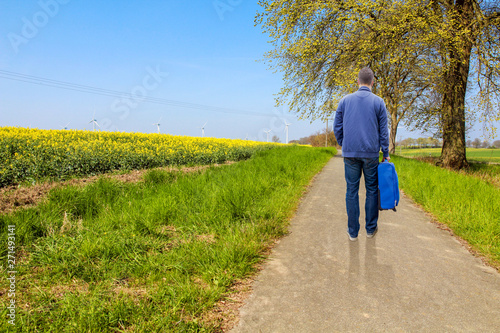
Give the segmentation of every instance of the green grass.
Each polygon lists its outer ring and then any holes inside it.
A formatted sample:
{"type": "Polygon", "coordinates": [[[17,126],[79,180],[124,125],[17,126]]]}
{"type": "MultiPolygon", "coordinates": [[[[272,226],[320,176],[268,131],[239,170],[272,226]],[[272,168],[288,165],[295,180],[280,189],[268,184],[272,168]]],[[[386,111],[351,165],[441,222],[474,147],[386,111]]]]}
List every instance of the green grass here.
{"type": "MultiPolygon", "coordinates": [[[[462,173],[470,175],[486,181],[500,188],[500,149],[477,149],[469,148],[467,151],[467,157],[470,167],[461,171],[462,173]]],[[[424,149],[396,149],[396,155],[405,157],[414,158],[433,164],[437,162],[441,154],[441,148],[428,148],[424,149]]]]}
{"type": "MultiPolygon", "coordinates": [[[[23,332],[206,332],[217,331],[217,324],[203,320],[204,316],[218,300],[222,299],[235,281],[251,274],[273,240],[285,234],[288,222],[307,184],[335,153],[334,149],[298,147],[282,147],[260,152],[247,161],[191,174],[150,171],[143,182],[132,184],[103,179],[84,188],[68,187],[51,191],[47,201],[36,207],[0,216],[1,244],[6,244],[7,225],[16,225],[16,251],[18,259],[16,293],[17,310],[16,327],[23,332]]],[[[0,248],[2,261],[2,274],[6,276],[6,245],[0,248]]],[[[2,331],[10,330],[4,310],[0,327],[2,331]]],[[[5,310],[9,298],[3,296],[0,301],[5,310]]]]}
{"type": "Polygon", "coordinates": [[[500,163],[500,149],[480,149],[468,148],[467,151],[467,157],[468,159],[473,161],[488,162],[500,163]]]}
{"type": "Polygon", "coordinates": [[[497,185],[500,185],[500,165],[498,164],[473,163],[471,163],[470,166],[470,170],[466,170],[472,174],[483,175],[491,177],[495,177],[499,178],[499,184],[497,185]]]}
{"type": "MultiPolygon", "coordinates": [[[[500,163],[500,149],[485,149],[467,148],[466,153],[468,161],[485,162],[500,163]]],[[[396,150],[396,155],[407,157],[441,157],[441,148],[434,148],[412,149],[400,149],[399,146],[396,150]]]]}
{"type": "Polygon", "coordinates": [[[444,169],[416,160],[394,156],[390,160],[395,163],[399,178],[401,189],[416,202],[421,205],[427,211],[431,213],[441,222],[449,226],[455,234],[467,241],[474,249],[485,255],[488,260],[496,267],[500,269],[500,188],[486,181],[464,174],[444,169]]]}

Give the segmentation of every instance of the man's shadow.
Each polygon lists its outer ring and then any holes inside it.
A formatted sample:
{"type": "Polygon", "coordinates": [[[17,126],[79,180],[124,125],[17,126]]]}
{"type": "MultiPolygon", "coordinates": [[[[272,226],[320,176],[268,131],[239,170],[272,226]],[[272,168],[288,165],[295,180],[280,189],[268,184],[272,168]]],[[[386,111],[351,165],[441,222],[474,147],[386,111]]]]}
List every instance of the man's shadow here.
{"type": "Polygon", "coordinates": [[[359,242],[357,241],[355,242],[349,242],[349,258],[348,285],[351,286],[356,286],[359,284],[360,278],[360,273],[359,242]]]}
{"type": "Polygon", "coordinates": [[[361,288],[364,286],[374,292],[378,290],[386,295],[392,293],[395,283],[395,277],[392,265],[383,264],[379,263],[379,257],[376,238],[367,239],[365,244],[364,263],[363,271],[361,271],[360,259],[360,246],[359,241],[349,243],[349,271],[348,284],[350,287],[361,288]]]}
{"type": "Polygon", "coordinates": [[[379,258],[377,246],[377,238],[366,239],[365,248],[365,260],[364,264],[365,268],[365,279],[367,286],[373,290],[382,290],[386,295],[393,292],[395,282],[395,277],[392,265],[383,264],[379,263],[379,258]]]}

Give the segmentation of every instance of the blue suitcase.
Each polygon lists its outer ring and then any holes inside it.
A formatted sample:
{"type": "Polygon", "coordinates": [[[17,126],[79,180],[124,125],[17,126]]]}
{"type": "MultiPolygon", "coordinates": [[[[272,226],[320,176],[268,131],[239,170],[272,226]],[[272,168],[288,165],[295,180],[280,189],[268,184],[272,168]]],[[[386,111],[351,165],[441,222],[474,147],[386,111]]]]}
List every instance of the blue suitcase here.
{"type": "Polygon", "coordinates": [[[379,198],[379,210],[392,210],[396,211],[396,206],[398,205],[400,198],[398,179],[394,164],[390,162],[385,161],[378,164],[378,176],[379,198]]]}

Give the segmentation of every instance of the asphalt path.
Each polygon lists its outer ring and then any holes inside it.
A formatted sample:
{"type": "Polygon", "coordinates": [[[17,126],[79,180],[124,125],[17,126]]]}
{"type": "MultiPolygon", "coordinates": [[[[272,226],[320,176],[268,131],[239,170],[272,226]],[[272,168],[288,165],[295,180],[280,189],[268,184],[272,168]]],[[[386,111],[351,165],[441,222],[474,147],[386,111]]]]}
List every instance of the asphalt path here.
{"type": "Polygon", "coordinates": [[[231,333],[259,332],[500,332],[500,274],[473,255],[450,233],[437,227],[423,211],[413,204],[410,199],[403,197],[396,212],[382,211],[379,218],[379,230],[374,238],[368,239],[364,227],[364,183],[360,189],[361,228],[357,242],[350,242],[346,233],[347,219],[345,208],[345,184],[342,158],[336,155],[316,177],[300,205],[290,225],[290,233],[279,242],[253,285],[253,292],[240,311],[240,321],[231,333]]]}

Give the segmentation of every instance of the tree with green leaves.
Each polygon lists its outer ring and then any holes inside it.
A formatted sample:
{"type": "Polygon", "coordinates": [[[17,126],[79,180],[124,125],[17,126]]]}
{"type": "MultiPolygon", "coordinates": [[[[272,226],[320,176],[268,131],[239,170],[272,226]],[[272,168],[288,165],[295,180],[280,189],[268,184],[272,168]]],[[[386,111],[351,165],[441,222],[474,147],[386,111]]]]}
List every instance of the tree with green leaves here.
{"type": "Polygon", "coordinates": [[[360,68],[368,66],[374,71],[376,82],[374,89],[385,101],[390,117],[391,131],[390,152],[394,152],[398,124],[412,108],[418,107],[422,108],[429,100],[428,96],[432,87],[432,79],[437,75],[435,53],[418,46],[428,28],[423,21],[416,19],[418,12],[407,3],[365,0],[359,1],[296,1],[259,1],[265,10],[257,16],[256,20],[271,37],[275,48],[266,54],[272,65],[282,71],[285,84],[277,100],[278,104],[288,103],[291,110],[299,114],[303,118],[328,118],[335,109],[338,101],[346,94],[356,89],[356,75],[360,68]],[[401,11],[409,14],[401,17],[401,11]]]}
{"type": "Polygon", "coordinates": [[[474,148],[478,148],[480,147],[482,143],[480,139],[479,138],[475,138],[473,142],[472,140],[472,145],[474,148]]]}
{"type": "MultiPolygon", "coordinates": [[[[459,169],[467,166],[466,153],[466,118],[468,106],[486,125],[500,119],[499,105],[500,99],[500,55],[498,51],[500,46],[499,32],[500,24],[500,8],[497,1],[465,0],[433,0],[428,3],[430,9],[426,14],[426,19],[433,28],[432,32],[431,45],[440,52],[442,68],[441,81],[435,88],[442,96],[440,111],[440,124],[442,132],[443,142],[441,161],[444,166],[459,169]]],[[[494,135],[494,126],[486,126],[485,130],[491,130],[494,135]]]]}
{"type": "Polygon", "coordinates": [[[335,108],[337,101],[344,95],[355,90],[355,77],[360,68],[368,65],[376,73],[376,91],[386,102],[390,114],[392,143],[393,149],[398,123],[410,113],[420,121],[419,128],[424,128],[433,122],[440,130],[443,141],[441,162],[444,166],[459,169],[466,166],[465,143],[466,99],[480,114],[485,122],[498,119],[499,93],[498,81],[500,68],[498,28],[500,19],[498,7],[491,2],[479,2],[475,0],[412,0],[406,1],[384,0],[279,0],[273,1],[261,0],[262,12],[257,15],[256,20],[271,37],[274,49],[266,54],[272,66],[283,73],[284,85],[277,100],[278,104],[288,103],[291,111],[299,113],[305,119],[327,118],[335,108]],[[472,77],[476,88],[474,96],[468,96],[467,84],[472,77]]]}

